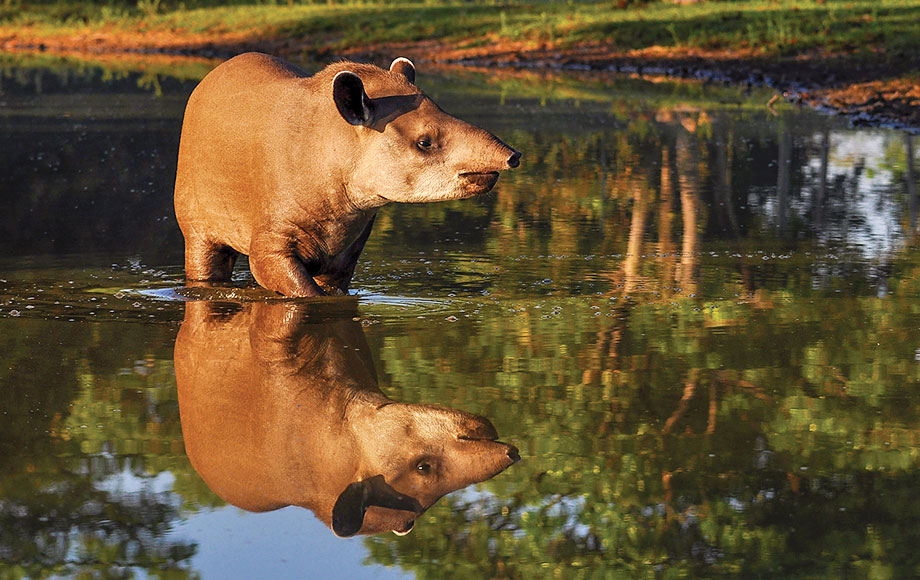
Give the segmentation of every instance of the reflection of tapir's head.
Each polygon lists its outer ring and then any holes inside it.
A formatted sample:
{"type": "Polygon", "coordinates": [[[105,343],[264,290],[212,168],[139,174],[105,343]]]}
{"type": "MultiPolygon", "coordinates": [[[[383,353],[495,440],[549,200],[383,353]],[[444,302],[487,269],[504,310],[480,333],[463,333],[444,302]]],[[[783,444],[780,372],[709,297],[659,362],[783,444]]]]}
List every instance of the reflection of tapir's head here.
{"type": "Polygon", "coordinates": [[[309,508],[339,536],[385,532],[408,533],[418,516],[446,493],[492,477],[519,459],[516,448],[498,441],[494,427],[484,418],[458,410],[429,405],[405,404],[388,399],[379,391],[372,361],[359,324],[346,317],[313,323],[307,310],[317,305],[288,303],[255,303],[220,312],[209,302],[189,302],[174,352],[182,426],[187,453],[193,465],[212,490],[228,502],[251,511],[266,511],[292,505],[309,508]]]}

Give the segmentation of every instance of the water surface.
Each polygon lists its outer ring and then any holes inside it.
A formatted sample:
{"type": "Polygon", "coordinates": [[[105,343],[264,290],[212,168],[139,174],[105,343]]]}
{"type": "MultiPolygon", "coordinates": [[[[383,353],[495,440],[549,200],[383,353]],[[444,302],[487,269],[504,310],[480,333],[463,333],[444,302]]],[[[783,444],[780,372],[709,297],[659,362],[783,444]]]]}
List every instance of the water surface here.
{"type": "MultiPolygon", "coordinates": [[[[523,166],[503,176],[494,193],[472,201],[384,207],[355,274],[356,318],[369,345],[380,388],[393,400],[441,405],[487,416],[524,459],[493,479],[441,498],[408,535],[339,539],[306,509],[251,513],[226,504],[196,473],[185,454],[172,353],[189,294],[182,289],[182,240],[172,212],[171,192],[183,105],[204,65],[175,75],[44,58],[0,60],[0,370],[0,565],[9,576],[71,576],[79,573],[218,578],[386,577],[464,578],[760,576],[773,577],[904,577],[919,574],[920,458],[920,261],[917,257],[917,156],[911,136],[883,129],[854,129],[838,119],[786,106],[768,109],[769,94],[718,86],[617,77],[420,72],[418,83],[449,112],[491,130],[525,154],[523,166]]],[[[209,298],[226,302],[279,300],[255,289],[243,263],[232,287],[209,298]]],[[[345,316],[334,301],[316,316],[345,316]]]]}

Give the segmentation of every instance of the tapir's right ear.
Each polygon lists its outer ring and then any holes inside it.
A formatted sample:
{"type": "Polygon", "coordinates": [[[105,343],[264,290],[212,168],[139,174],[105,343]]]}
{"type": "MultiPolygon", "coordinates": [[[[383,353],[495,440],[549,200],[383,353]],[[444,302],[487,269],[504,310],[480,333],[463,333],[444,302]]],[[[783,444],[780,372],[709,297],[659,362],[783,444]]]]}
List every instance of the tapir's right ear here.
{"type": "Polygon", "coordinates": [[[421,513],[421,506],[417,499],[399,493],[385,482],[383,475],[377,476],[350,484],[339,496],[333,508],[332,521],[332,528],[335,534],[341,537],[349,537],[359,532],[363,525],[366,510],[371,506],[375,506],[399,510],[412,511],[416,513],[421,513]]]}
{"type": "Polygon", "coordinates": [[[415,83],[416,70],[412,61],[404,57],[398,57],[391,63],[389,71],[403,75],[409,83],[415,83]]]}
{"type": "Polygon", "coordinates": [[[364,89],[363,83],[358,75],[350,71],[341,71],[334,76],[333,83],[333,98],[339,112],[346,121],[353,125],[369,125],[373,115],[373,106],[364,89]]]}

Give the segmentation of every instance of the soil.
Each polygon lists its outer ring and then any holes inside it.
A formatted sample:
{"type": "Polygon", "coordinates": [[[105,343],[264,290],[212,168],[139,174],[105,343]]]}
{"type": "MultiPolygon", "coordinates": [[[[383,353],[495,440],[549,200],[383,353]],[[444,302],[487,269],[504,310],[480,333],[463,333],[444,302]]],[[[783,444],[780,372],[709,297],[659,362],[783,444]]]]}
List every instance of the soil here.
{"type": "Polygon", "coordinates": [[[228,33],[218,36],[177,35],[168,31],[132,32],[99,32],[37,40],[28,36],[28,31],[0,31],[0,48],[7,50],[34,49],[67,52],[80,51],[94,53],[148,53],[223,58],[249,50],[326,61],[341,57],[387,62],[394,55],[407,56],[417,62],[503,68],[621,72],[699,79],[704,82],[719,82],[773,87],[782,98],[848,116],[855,124],[891,126],[920,132],[920,55],[857,54],[807,54],[790,57],[763,57],[751,51],[711,51],[657,47],[625,52],[605,45],[553,46],[510,42],[498,39],[487,39],[475,48],[458,48],[436,40],[407,44],[387,44],[351,49],[340,53],[311,51],[296,39],[254,39],[228,33]]]}

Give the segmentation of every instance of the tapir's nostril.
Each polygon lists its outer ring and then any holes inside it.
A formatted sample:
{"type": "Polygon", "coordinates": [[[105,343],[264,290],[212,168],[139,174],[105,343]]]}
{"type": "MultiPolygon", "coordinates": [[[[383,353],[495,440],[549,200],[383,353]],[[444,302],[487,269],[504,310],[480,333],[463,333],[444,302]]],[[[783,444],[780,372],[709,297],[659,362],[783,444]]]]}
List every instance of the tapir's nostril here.
{"type": "Polygon", "coordinates": [[[521,153],[517,151],[515,151],[508,160],[508,164],[510,168],[514,168],[518,167],[520,163],[521,153]]]}

